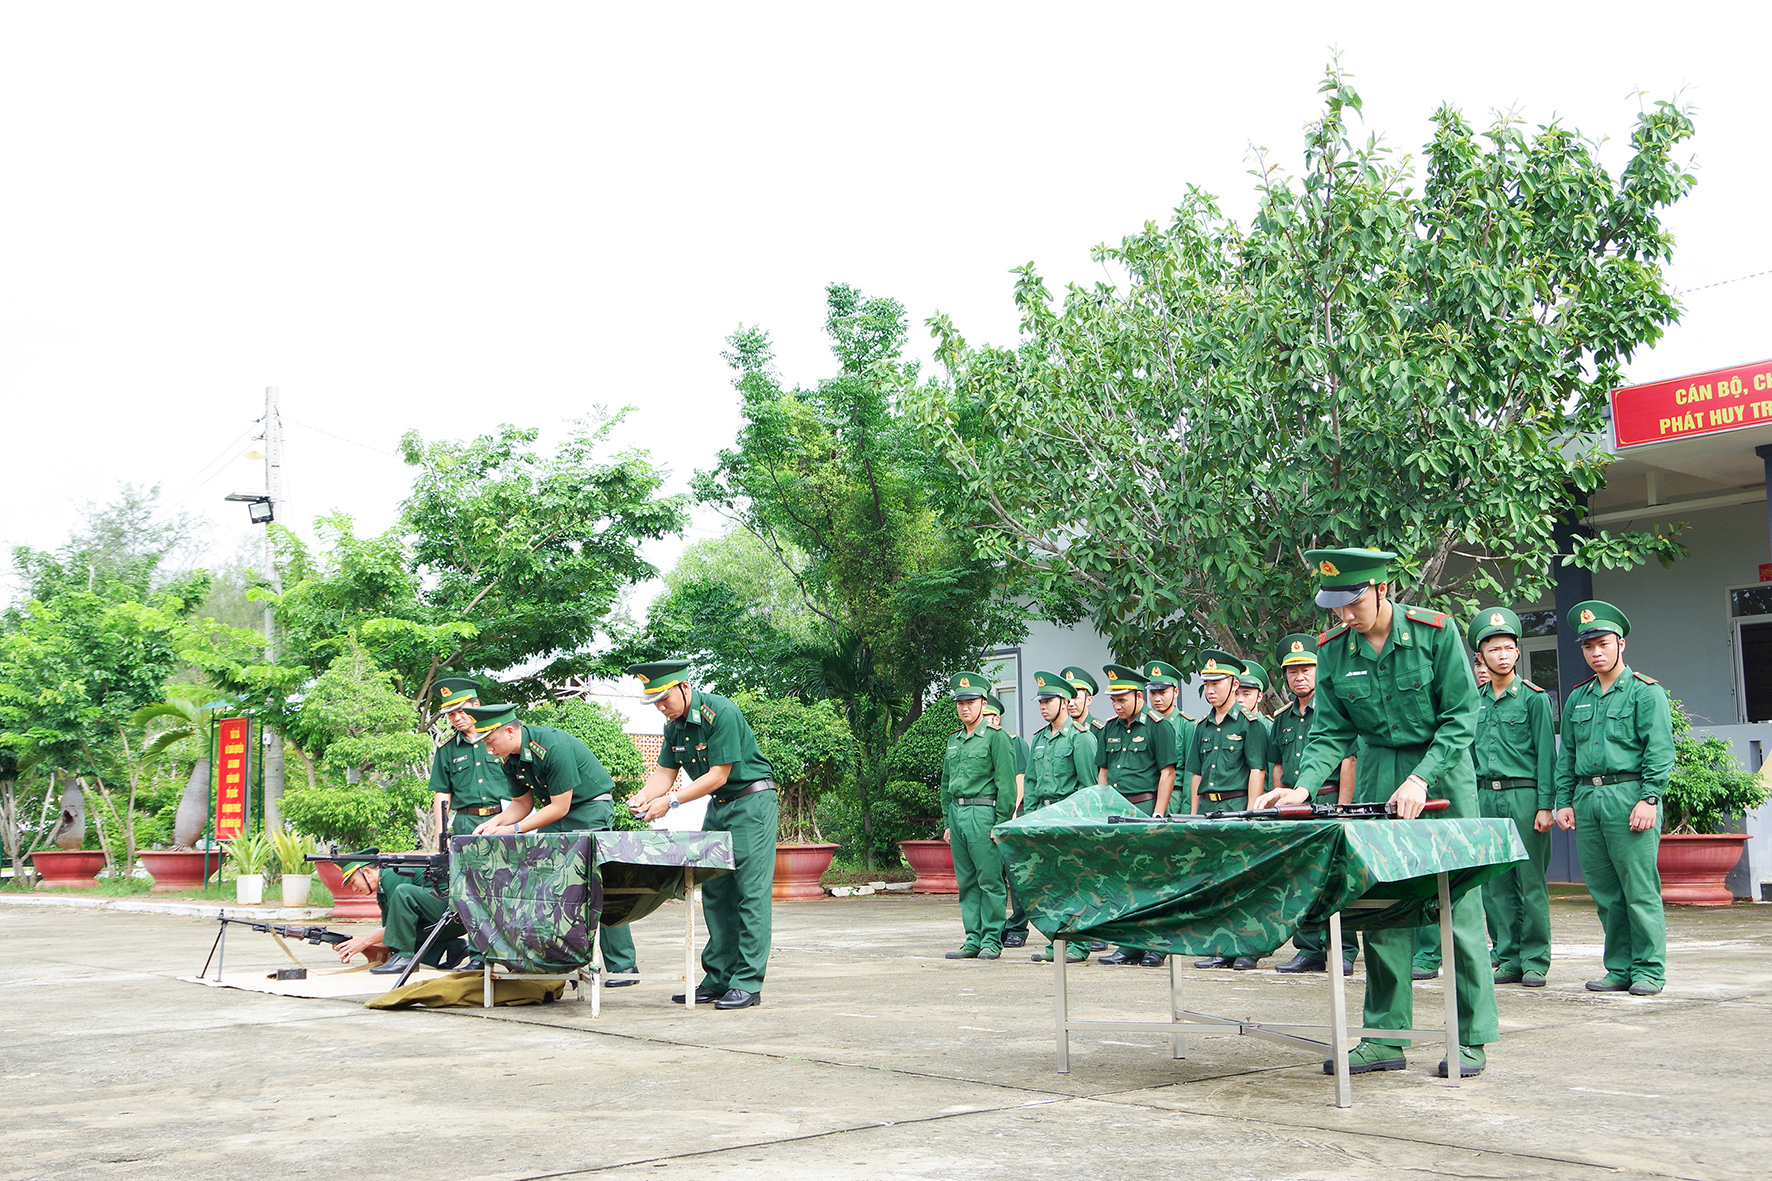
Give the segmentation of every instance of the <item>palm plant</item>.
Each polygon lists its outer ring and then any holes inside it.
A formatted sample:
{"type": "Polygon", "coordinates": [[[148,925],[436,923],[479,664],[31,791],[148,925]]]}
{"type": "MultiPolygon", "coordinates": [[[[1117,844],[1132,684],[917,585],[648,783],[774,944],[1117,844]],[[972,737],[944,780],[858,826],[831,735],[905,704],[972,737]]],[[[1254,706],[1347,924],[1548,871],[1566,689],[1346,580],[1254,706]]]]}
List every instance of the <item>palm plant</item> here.
{"type": "Polygon", "coordinates": [[[173,848],[192,849],[207,825],[211,766],[208,739],[212,722],[218,711],[210,705],[199,705],[195,695],[209,696],[201,686],[176,683],[168,685],[166,700],[139,709],[132,717],[132,724],[142,727],[157,719],[167,719],[169,727],[154,738],[143,754],[146,759],[156,758],[178,744],[194,739],[203,740],[203,753],[195,762],[175,816],[173,831],[173,848]]]}

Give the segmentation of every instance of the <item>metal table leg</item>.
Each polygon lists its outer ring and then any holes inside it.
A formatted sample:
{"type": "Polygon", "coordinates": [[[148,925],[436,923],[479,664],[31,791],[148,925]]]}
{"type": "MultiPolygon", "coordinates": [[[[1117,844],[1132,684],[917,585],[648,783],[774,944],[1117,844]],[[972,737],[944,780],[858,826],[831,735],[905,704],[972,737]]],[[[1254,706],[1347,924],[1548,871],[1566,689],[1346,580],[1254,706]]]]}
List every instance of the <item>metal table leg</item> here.
{"type": "Polygon", "coordinates": [[[592,956],[593,972],[590,983],[591,1016],[594,1020],[600,1015],[601,993],[603,978],[602,946],[601,927],[600,923],[593,926],[593,941],[592,956]]]}
{"type": "Polygon", "coordinates": [[[697,983],[695,977],[694,916],[695,895],[693,867],[684,866],[685,932],[685,986],[684,1001],[686,1009],[694,1008],[697,983]]]}
{"type": "Polygon", "coordinates": [[[1181,978],[1177,968],[1175,955],[1171,954],[1167,958],[1169,977],[1169,994],[1170,1022],[1177,1027],[1172,1039],[1172,1059],[1185,1059],[1185,1036],[1180,1030],[1180,1025],[1183,1015],[1181,978]]]}
{"type": "Polygon", "coordinates": [[[1051,944],[1055,973],[1054,1005],[1057,1030],[1057,1071],[1062,1074],[1069,1072],[1068,1049],[1068,1005],[1066,964],[1068,948],[1066,940],[1056,937],[1051,944]]]}
{"type": "Polygon", "coordinates": [[[1330,978],[1330,1001],[1331,1013],[1330,1052],[1334,1067],[1335,1089],[1335,1106],[1344,1109],[1351,1108],[1351,1084],[1345,979],[1342,972],[1343,958],[1343,935],[1340,911],[1328,916],[1328,960],[1326,968],[1330,978]]]}
{"type": "Polygon", "coordinates": [[[1453,910],[1449,887],[1449,874],[1443,870],[1437,876],[1440,917],[1443,975],[1445,982],[1445,1018],[1446,1022],[1445,1043],[1449,1082],[1455,1087],[1460,1085],[1461,1069],[1461,1048],[1458,1013],[1453,910]]]}

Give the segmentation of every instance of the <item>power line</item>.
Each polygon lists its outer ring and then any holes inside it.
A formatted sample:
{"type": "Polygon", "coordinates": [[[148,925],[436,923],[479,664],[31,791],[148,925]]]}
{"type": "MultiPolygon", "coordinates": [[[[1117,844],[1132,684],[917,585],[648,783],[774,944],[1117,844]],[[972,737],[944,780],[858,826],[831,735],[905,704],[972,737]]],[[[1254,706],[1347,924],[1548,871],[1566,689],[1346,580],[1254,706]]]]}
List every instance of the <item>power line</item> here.
{"type": "Polygon", "coordinates": [[[1772,270],[1764,270],[1755,273],[1693,287],[1686,288],[1676,287],[1675,294],[1682,294],[1704,290],[1772,275],[1772,270]]]}
{"type": "Polygon", "coordinates": [[[288,423],[327,437],[379,454],[396,458],[401,458],[398,453],[369,445],[286,417],[283,420],[288,423]]]}

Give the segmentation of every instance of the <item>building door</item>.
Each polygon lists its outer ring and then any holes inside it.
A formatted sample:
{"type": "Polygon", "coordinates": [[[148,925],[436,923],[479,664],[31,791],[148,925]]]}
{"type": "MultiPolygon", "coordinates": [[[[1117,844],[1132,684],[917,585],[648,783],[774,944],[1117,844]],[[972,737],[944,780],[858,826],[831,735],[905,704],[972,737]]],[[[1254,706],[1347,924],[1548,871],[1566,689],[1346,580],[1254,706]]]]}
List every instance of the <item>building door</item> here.
{"type": "Polygon", "coordinates": [[[1772,585],[1730,589],[1731,632],[1735,658],[1735,677],[1737,721],[1743,723],[1772,721],[1772,585]]]}

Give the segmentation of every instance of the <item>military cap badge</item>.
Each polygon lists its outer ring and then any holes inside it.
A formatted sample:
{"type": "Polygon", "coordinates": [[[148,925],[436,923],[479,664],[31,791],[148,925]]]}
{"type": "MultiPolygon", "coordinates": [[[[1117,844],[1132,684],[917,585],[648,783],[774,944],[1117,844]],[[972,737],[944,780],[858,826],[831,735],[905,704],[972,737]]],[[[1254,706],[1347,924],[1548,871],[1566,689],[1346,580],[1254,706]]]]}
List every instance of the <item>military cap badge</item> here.
{"type": "Polygon", "coordinates": [[[970,688],[970,680],[966,677],[962,676],[959,680],[960,687],[965,688],[970,688]]]}
{"type": "Polygon", "coordinates": [[[1498,612],[1492,614],[1489,621],[1492,626],[1504,626],[1505,622],[1502,615],[1498,612]]]}
{"type": "Polygon", "coordinates": [[[1330,560],[1324,559],[1319,564],[1319,570],[1322,575],[1327,576],[1336,576],[1340,574],[1339,568],[1330,560]]]}
{"type": "Polygon", "coordinates": [[[1205,671],[1217,671],[1217,663],[1215,658],[1209,658],[1206,663],[1205,667],[1205,671]]]}
{"type": "Polygon", "coordinates": [[[1584,609],[1580,615],[1580,622],[1584,624],[1593,622],[1595,618],[1594,612],[1590,609],[1584,609]]]}
{"type": "Polygon", "coordinates": [[[1303,651],[1303,646],[1302,641],[1294,640],[1290,646],[1290,651],[1295,652],[1299,652],[1303,651]]]}

